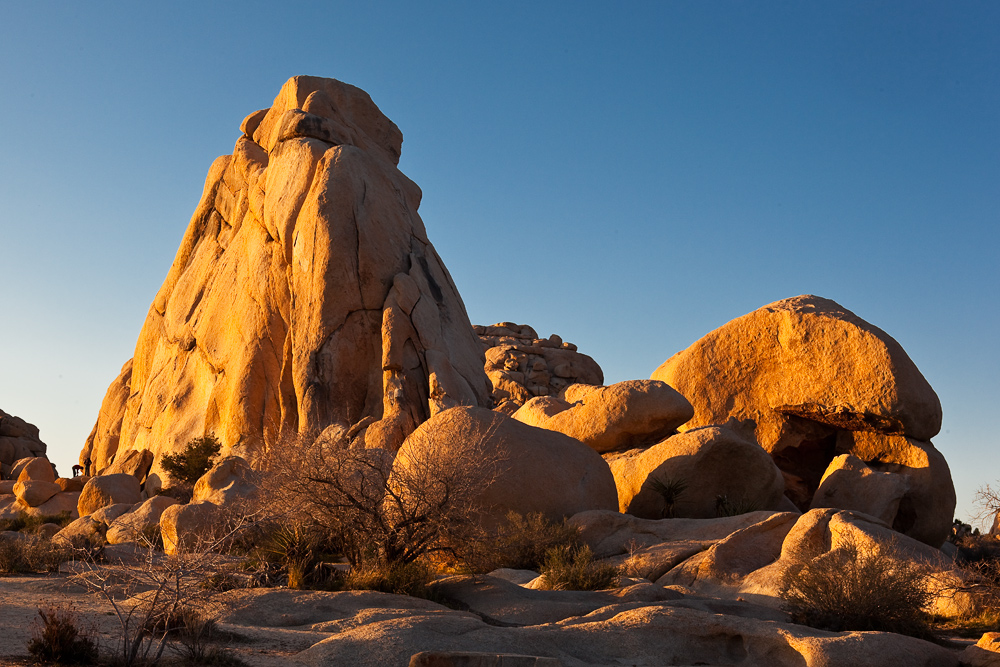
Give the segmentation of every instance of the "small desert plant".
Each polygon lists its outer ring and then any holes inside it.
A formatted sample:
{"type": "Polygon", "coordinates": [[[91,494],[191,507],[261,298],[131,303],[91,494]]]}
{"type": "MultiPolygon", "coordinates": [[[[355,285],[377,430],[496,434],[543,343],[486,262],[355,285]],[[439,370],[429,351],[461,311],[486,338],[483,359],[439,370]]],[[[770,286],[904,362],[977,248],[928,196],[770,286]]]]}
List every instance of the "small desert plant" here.
{"type": "Polygon", "coordinates": [[[270,580],[283,575],[287,578],[287,586],[292,589],[325,588],[329,587],[329,575],[322,567],[324,557],[330,552],[330,537],[316,526],[293,521],[286,523],[281,523],[264,531],[259,544],[252,549],[248,563],[251,568],[265,573],[270,580]]]}
{"type": "Polygon", "coordinates": [[[926,570],[903,554],[895,540],[865,543],[850,537],[836,549],[809,562],[795,564],[786,571],[781,586],[787,609],[795,622],[832,631],[885,631],[929,638],[928,618],[924,611],[933,596],[928,590],[926,570]]]}
{"type": "Polygon", "coordinates": [[[594,560],[593,553],[588,545],[575,548],[565,547],[557,547],[549,550],[541,569],[544,580],[544,588],[552,590],[602,590],[616,586],[620,580],[620,569],[616,566],[594,560]]]}
{"type": "Polygon", "coordinates": [[[0,573],[9,574],[21,574],[57,571],[62,563],[72,559],[72,552],[53,543],[49,540],[33,535],[27,535],[19,537],[0,538],[0,573]]]}
{"type": "Polygon", "coordinates": [[[688,488],[687,482],[681,479],[662,479],[652,478],[647,483],[648,487],[662,498],[664,504],[661,514],[661,518],[674,518],[676,511],[676,507],[681,497],[688,488]]]}
{"type": "Polygon", "coordinates": [[[72,610],[53,607],[38,610],[39,620],[33,630],[32,636],[27,645],[28,651],[36,660],[61,664],[92,664],[96,661],[98,653],[97,646],[94,640],[79,629],[77,622],[77,616],[72,610]]]}
{"type": "Polygon", "coordinates": [[[544,562],[547,552],[556,547],[579,548],[579,530],[564,520],[558,523],[549,520],[542,513],[534,513],[524,516],[511,511],[495,534],[482,540],[471,540],[459,554],[466,568],[474,572],[484,573],[500,568],[528,569],[538,570],[544,562]]]}
{"type": "Polygon", "coordinates": [[[221,445],[215,437],[209,435],[191,440],[187,443],[183,451],[177,454],[165,454],[161,460],[162,469],[176,480],[188,484],[193,484],[212,467],[214,461],[221,449],[221,445]]]}
{"type": "Polygon", "coordinates": [[[435,578],[433,568],[421,561],[389,564],[375,560],[358,567],[354,567],[341,579],[340,586],[343,590],[368,590],[431,599],[435,598],[434,591],[427,585],[435,578]]]}
{"type": "Polygon", "coordinates": [[[760,504],[745,497],[737,499],[730,499],[726,494],[716,496],[716,515],[719,517],[736,516],[760,510],[760,504]]]}

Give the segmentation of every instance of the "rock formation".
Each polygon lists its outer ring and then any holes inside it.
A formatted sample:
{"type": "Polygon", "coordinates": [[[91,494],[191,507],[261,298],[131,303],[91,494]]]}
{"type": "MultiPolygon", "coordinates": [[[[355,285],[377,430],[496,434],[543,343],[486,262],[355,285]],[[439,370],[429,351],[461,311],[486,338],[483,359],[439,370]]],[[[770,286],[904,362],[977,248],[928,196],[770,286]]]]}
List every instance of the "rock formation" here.
{"type": "MultiPolygon", "coordinates": [[[[887,334],[829,299],[806,295],[775,302],[728,323],[666,360],[651,376],[668,383],[693,403],[695,415],[682,429],[724,423],[732,417],[747,421],[749,434],[770,454],[785,476],[786,494],[803,512],[813,506],[813,497],[834,458],[848,453],[857,457],[874,471],[904,476],[896,486],[906,485],[891,523],[897,530],[937,547],[949,534],[956,498],[947,463],[929,441],[941,428],[941,407],[937,396],[899,344],[887,334]]],[[[828,488],[823,491],[827,501],[834,497],[828,488]]]]}
{"type": "Polygon", "coordinates": [[[330,79],[298,76],[284,84],[271,107],[247,116],[232,155],[217,158],[209,171],[204,191],[172,266],[147,315],[132,358],[109,388],[93,431],[80,456],[100,471],[123,452],[145,448],[157,455],[178,450],[191,438],[211,433],[222,442],[224,455],[235,447],[249,452],[262,443],[275,445],[296,432],[318,432],[334,423],[350,429],[357,442],[395,450],[416,426],[440,410],[457,405],[492,406],[482,350],[451,277],[429,241],[418,212],[421,190],[398,170],[402,134],[361,89],[330,79]]]}
{"type": "Polygon", "coordinates": [[[39,439],[39,429],[35,426],[18,417],[6,413],[0,410],[0,480],[9,478],[12,468],[16,462],[23,459],[44,456],[48,447],[39,439]]]}
{"type": "Polygon", "coordinates": [[[474,326],[486,355],[485,369],[492,386],[492,397],[498,409],[510,415],[534,396],[559,396],[566,387],[575,383],[598,385],[603,384],[603,373],[600,367],[592,358],[577,351],[577,345],[563,341],[557,334],[542,340],[531,326],[505,322],[487,326],[474,326]]]}

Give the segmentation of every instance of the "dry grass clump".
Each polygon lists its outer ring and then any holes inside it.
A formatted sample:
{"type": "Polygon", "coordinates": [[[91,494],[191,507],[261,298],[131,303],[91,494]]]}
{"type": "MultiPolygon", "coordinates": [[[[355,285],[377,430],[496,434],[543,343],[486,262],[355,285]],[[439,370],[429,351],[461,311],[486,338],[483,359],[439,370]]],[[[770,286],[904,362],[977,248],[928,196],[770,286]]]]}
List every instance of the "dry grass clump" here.
{"type": "Polygon", "coordinates": [[[22,574],[56,572],[62,563],[72,559],[72,551],[54,544],[49,540],[36,535],[29,535],[14,537],[0,537],[0,573],[7,574],[22,574]]]}
{"type": "Polygon", "coordinates": [[[460,552],[460,559],[465,568],[474,573],[484,573],[503,568],[538,570],[544,563],[548,552],[555,548],[580,548],[579,530],[564,520],[558,523],[549,520],[542,513],[533,513],[526,516],[511,511],[495,533],[481,540],[470,541],[460,552]]]}
{"type": "Polygon", "coordinates": [[[855,539],[848,539],[844,544],[820,558],[788,568],[782,583],[782,595],[794,622],[832,631],[884,631],[926,638],[931,637],[926,608],[933,598],[927,587],[928,575],[924,568],[904,555],[894,540],[865,544],[855,539]]]}
{"type": "Polygon", "coordinates": [[[40,620],[33,628],[32,636],[27,645],[28,651],[32,657],[39,661],[64,665],[87,665],[94,664],[98,657],[97,644],[90,636],[79,628],[77,615],[71,609],[52,607],[37,610],[40,620]]]}
{"type": "Polygon", "coordinates": [[[45,524],[52,523],[64,527],[73,521],[71,513],[67,510],[55,515],[41,515],[33,516],[24,511],[20,511],[16,517],[0,520],[0,531],[12,531],[28,533],[36,533],[39,527],[45,524]]]}
{"type": "Polygon", "coordinates": [[[563,546],[550,549],[541,568],[544,583],[543,588],[550,590],[584,590],[588,591],[608,589],[617,586],[621,577],[620,569],[613,565],[594,560],[593,554],[589,546],[584,545],[576,548],[563,546]]]}
{"type": "Polygon", "coordinates": [[[373,561],[357,567],[353,567],[340,579],[338,589],[343,590],[366,590],[405,595],[433,600],[437,598],[429,584],[436,578],[434,568],[422,561],[388,564],[378,561],[373,561]]]}

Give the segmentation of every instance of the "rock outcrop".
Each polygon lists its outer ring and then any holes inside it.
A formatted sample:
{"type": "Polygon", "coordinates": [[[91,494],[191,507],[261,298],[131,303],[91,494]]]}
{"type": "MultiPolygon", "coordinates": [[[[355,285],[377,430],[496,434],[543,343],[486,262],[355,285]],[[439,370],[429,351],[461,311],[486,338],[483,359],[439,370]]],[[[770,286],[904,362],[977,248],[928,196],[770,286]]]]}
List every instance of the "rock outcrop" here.
{"type": "Polygon", "coordinates": [[[603,373],[600,367],[592,358],[577,351],[577,345],[563,341],[557,334],[541,339],[531,326],[505,322],[487,326],[474,326],[486,355],[485,369],[492,387],[492,398],[498,409],[509,415],[535,396],[558,396],[568,386],[575,383],[603,385],[603,373]]]}
{"type": "MultiPolygon", "coordinates": [[[[942,543],[950,530],[956,497],[947,464],[929,441],[941,428],[941,407],[937,395],[899,344],[892,337],[836,303],[820,297],[806,295],[775,302],[728,323],[666,360],[651,376],[668,383],[692,402],[695,416],[681,430],[722,423],[733,417],[746,422],[748,433],[770,454],[785,476],[786,494],[802,511],[808,510],[831,462],[839,455],[852,454],[876,472],[891,472],[906,476],[907,487],[890,522],[897,530],[936,547],[942,543]]],[[[822,504],[837,495],[828,484],[822,504]]]]}
{"type": "Polygon", "coordinates": [[[38,428],[20,418],[6,413],[0,410],[0,479],[9,479],[12,475],[12,468],[17,461],[24,459],[44,456],[47,449],[46,445],[40,440],[38,428]]]}
{"type": "Polygon", "coordinates": [[[203,194],[172,266],[146,317],[133,357],[109,389],[93,431],[80,456],[99,472],[127,450],[149,449],[155,455],[176,451],[191,438],[211,433],[223,443],[223,455],[236,448],[247,454],[262,442],[277,446],[284,437],[301,432],[319,432],[332,423],[352,427],[355,440],[394,451],[416,426],[441,409],[457,405],[492,405],[482,348],[451,277],[430,242],[418,213],[421,190],[397,169],[403,135],[361,89],[330,79],[301,76],[288,80],[270,107],[245,118],[233,154],[217,158],[209,171],[203,194]]]}

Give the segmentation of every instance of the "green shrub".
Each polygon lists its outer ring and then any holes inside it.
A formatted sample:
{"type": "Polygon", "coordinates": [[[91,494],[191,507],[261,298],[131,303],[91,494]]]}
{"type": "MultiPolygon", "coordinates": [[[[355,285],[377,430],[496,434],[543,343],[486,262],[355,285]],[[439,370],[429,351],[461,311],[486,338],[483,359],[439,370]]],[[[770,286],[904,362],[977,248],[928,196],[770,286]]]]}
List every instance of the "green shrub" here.
{"type": "Polygon", "coordinates": [[[647,483],[648,487],[662,498],[664,506],[661,512],[661,518],[675,518],[676,507],[688,487],[687,481],[680,479],[660,479],[652,478],[647,483]]]}
{"type": "Polygon", "coordinates": [[[97,646],[93,639],[81,632],[77,625],[77,616],[72,610],[49,607],[38,611],[41,622],[36,625],[27,646],[28,651],[36,660],[61,664],[93,664],[97,658],[97,646]]]}
{"type": "Polygon", "coordinates": [[[49,540],[33,535],[28,535],[23,537],[12,537],[0,538],[0,573],[9,574],[21,574],[57,571],[61,563],[72,559],[72,551],[54,544],[49,540]]]}
{"type": "Polygon", "coordinates": [[[927,588],[927,572],[902,552],[894,540],[871,544],[862,544],[852,538],[837,549],[815,560],[794,565],[787,570],[781,585],[781,592],[794,622],[832,631],[885,631],[921,637],[930,637],[928,618],[924,611],[933,596],[927,588]]]}
{"type": "Polygon", "coordinates": [[[183,451],[177,454],[165,454],[161,460],[161,467],[173,478],[184,483],[193,484],[212,467],[214,461],[221,449],[221,445],[215,437],[210,435],[190,440],[183,451]]]}
{"type": "Polygon", "coordinates": [[[484,573],[500,568],[506,568],[538,570],[545,561],[546,553],[556,547],[576,548],[580,546],[578,529],[564,520],[558,523],[550,521],[542,513],[534,513],[524,516],[511,511],[496,533],[486,539],[473,541],[459,549],[460,557],[466,569],[478,573],[484,573]]]}
{"type": "Polygon", "coordinates": [[[594,560],[593,554],[589,546],[585,545],[577,548],[557,547],[549,550],[541,569],[544,580],[544,588],[551,590],[601,590],[615,587],[620,581],[621,574],[619,567],[594,560]]]}

